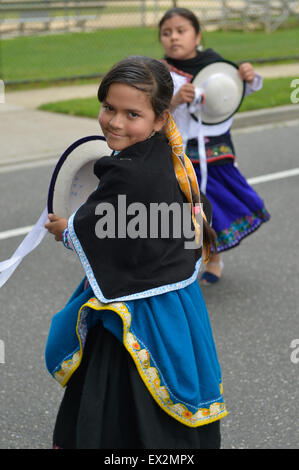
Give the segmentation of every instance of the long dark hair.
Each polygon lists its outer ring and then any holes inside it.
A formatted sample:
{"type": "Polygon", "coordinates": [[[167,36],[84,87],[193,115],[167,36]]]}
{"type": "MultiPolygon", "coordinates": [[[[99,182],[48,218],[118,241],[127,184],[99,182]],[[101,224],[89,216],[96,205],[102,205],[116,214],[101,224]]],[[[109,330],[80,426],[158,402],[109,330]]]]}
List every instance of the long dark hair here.
{"type": "Polygon", "coordinates": [[[217,236],[215,231],[205,219],[203,219],[203,239],[204,247],[206,248],[205,257],[204,261],[207,263],[210,259],[212,253],[217,253],[217,236]]]}
{"type": "Polygon", "coordinates": [[[166,66],[161,61],[143,56],[130,56],[120,61],[106,74],[101,83],[98,90],[98,98],[101,103],[105,100],[110,86],[114,83],[124,83],[148,94],[156,117],[160,116],[164,111],[170,108],[170,104],[174,89],[171,76],[166,66]]]}

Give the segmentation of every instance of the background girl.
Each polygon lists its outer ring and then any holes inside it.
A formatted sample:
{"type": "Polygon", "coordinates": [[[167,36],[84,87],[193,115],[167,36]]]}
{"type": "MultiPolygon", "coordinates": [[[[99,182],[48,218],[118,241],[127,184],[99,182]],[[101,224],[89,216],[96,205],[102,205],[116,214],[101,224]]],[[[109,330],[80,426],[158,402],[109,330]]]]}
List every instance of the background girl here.
{"type": "MultiPolygon", "coordinates": [[[[238,245],[242,239],[251,233],[270,217],[260,197],[249,185],[234,164],[235,152],[230,132],[232,118],[220,124],[211,126],[203,125],[208,171],[206,194],[212,204],[213,214],[212,225],[217,235],[217,251],[212,256],[210,261],[201,277],[201,281],[206,284],[219,281],[224,266],[219,254],[238,245]]],[[[159,23],[159,35],[161,43],[165,51],[165,59],[174,82],[174,93],[171,103],[171,110],[175,121],[183,138],[187,143],[186,153],[194,165],[199,184],[201,179],[198,151],[198,125],[189,112],[188,106],[195,99],[195,88],[191,81],[194,76],[204,67],[222,59],[220,55],[211,49],[201,51],[197,50],[201,40],[200,25],[198,19],[190,10],[182,8],[174,8],[167,11],[159,23]]],[[[246,82],[245,96],[262,88],[262,78],[254,70],[250,63],[242,63],[239,68],[240,75],[246,82]]]]}
{"type": "MultiPolygon", "coordinates": [[[[202,248],[185,249],[185,235],[153,238],[149,237],[98,237],[94,230],[99,218],[96,214],[101,202],[118,210],[118,194],[126,195],[128,204],[142,203],[147,209],[150,203],[175,203],[181,208],[187,201],[190,215],[195,201],[200,202],[196,177],[191,163],[183,154],[182,140],[169,113],[170,102],[173,94],[173,83],[166,66],[159,61],[143,57],[131,57],[119,63],[103,78],[97,95],[102,105],[99,117],[100,125],[113,154],[99,159],[93,170],[100,180],[98,187],[68,221],[50,213],[47,229],[68,247],[76,251],[85,270],[88,282],[84,279],[64,309],[53,317],[46,349],[46,361],[49,372],[67,389],[59,410],[54,432],[54,446],[64,448],[220,448],[219,420],[227,414],[222,395],[222,379],[208,316],[197,279],[202,248]],[[166,136],[161,132],[164,127],[166,136]]],[[[213,242],[213,231],[204,223],[204,243],[208,248],[213,242]]]]}

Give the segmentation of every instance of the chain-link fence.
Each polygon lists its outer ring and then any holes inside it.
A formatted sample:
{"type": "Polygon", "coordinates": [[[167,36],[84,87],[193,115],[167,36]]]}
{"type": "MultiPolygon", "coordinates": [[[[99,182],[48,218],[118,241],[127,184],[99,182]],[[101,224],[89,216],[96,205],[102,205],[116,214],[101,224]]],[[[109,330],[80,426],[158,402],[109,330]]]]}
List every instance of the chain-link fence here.
{"type": "MultiPolygon", "coordinates": [[[[208,22],[219,22],[224,15],[231,7],[226,0],[201,0],[197,1],[173,0],[95,0],[1,0],[1,12],[0,31],[3,37],[45,32],[70,31],[88,31],[96,29],[141,26],[155,26],[162,14],[169,8],[176,6],[182,6],[190,8],[204,20],[208,22]]],[[[243,2],[239,2],[233,2],[237,5],[243,2]]]]}
{"type": "Polygon", "coordinates": [[[299,12],[299,1],[279,0],[124,0],[1,0],[0,5],[1,16],[0,21],[0,34],[4,37],[45,32],[70,31],[88,31],[96,29],[138,26],[155,26],[162,14],[169,8],[176,6],[190,8],[200,17],[204,24],[213,24],[222,26],[247,25],[251,22],[263,23],[267,29],[273,29],[288,17],[299,12]]]}
{"type": "Polygon", "coordinates": [[[162,52],[158,39],[157,26],[162,15],[170,8],[176,6],[190,8],[200,19],[201,23],[205,29],[218,28],[226,29],[234,27],[248,29],[259,24],[269,31],[274,29],[287,18],[299,15],[299,1],[275,0],[96,0],[0,0],[0,34],[2,38],[2,46],[0,50],[0,77],[6,81],[49,80],[82,76],[100,75],[106,71],[112,63],[129,54],[142,54],[160,58],[162,52]]]}

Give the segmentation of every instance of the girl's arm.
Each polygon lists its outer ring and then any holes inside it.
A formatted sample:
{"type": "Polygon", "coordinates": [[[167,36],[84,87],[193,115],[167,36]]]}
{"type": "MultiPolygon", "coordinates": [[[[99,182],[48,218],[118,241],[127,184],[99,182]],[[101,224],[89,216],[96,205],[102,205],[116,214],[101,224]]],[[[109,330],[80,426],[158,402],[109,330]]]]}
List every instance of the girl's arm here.
{"type": "Polygon", "coordinates": [[[67,248],[71,250],[74,250],[72,242],[70,237],[69,236],[68,227],[67,229],[68,224],[68,220],[64,218],[59,217],[54,214],[48,214],[48,218],[51,221],[44,225],[48,230],[51,233],[55,236],[55,240],[58,241],[62,241],[63,245],[67,248]]]}
{"type": "Polygon", "coordinates": [[[67,227],[68,223],[68,220],[64,218],[57,216],[54,214],[48,214],[49,222],[45,224],[45,228],[51,233],[55,236],[55,240],[58,241],[62,241],[63,239],[63,233],[67,227]]]}
{"type": "Polygon", "coordinates": [[[177,92],[173,96],[173,97],[171,101],[171,106],[170,111],[172,111],[176,108],[181,104],[186,103],[190,103],[194,100],[195,94],[195,88],[193,84],[189,83],[185,83],[185,84],[181,86],[177,92]]]}
{"type": "Polygon", "coordinates": [[[175,72],[171,71],[171,75],[173,80],[174,88],[174,93],[171,101],[171,105],[170,112],[173,112],[176,108],[182,104],[190,102],[190,104],[193,100],[195,95],[194,85],[188,82],[185,76],[180,75],[175,72]]]}
{"type": "Polygon", "coordinates": [[[255,73],[253,66],[249,63],[248,62],[240,65],[239,70],[240,75],[242,79],[246,81],[245,97],[252,93],[261,89],[263,84],[263,80],[261,76],[259,74],[255,73]]]}

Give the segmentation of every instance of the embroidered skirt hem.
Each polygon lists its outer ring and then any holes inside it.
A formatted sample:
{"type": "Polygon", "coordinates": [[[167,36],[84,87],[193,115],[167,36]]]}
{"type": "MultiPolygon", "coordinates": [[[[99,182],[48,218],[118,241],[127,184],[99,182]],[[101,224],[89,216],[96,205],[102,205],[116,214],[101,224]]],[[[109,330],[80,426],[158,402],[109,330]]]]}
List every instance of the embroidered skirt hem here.
{"type": "MultiPolygon", "coordinates": [[[[121,363],[130,363],[130,372],[126,373],[128,382],[132,374],[132,366],[147,396],[148,409],[140,411],[140,407],[137,402],[132,416],[142,414],[142,423],[151,413],[151,406],[156,407],[172,421],[178,423],[182,433],[188,433],[182,429],[204,427],[224,417],[227,413],[222,394],[222,377],[207,311],[201,291],[197,281],[184,288],[157,296],[125,302],[116,302],[104,304],[94,297],[91,287],[84,289],[84,279],[64,309],[53,317],[46,349],[46,362],[48,370],[62,386],[67,386],[65,397],[70,396],[70,403],[80,401],[83,395],[72,384],[78,381],[73,377],[81,377],[83,390],[90,390],[90,394],[96,393],[101,409],[106,409],[108,396],[115,394],[114,406],[118,407],[127,380],[123,377],[123,386],[118,386],[111,392],[110,386],[127,366],[121,363]],[[101,364],[100,356],[93,350],[91,338],[97,343],[95,330],[101,339],[98,347],[110,337],[114,337],[114,350],[125,357],[119,363],[113,363],[113,350],[106,365],[101,364]],[[94,357],[98,357],[96,365],[92,370],[97,373],[88,380],[87,371],[95,361],[94,357]],[[105,391],[106,395],[100,394],[99,390],[105,391]]],[[[108,347],[100,353],[104,359],[108,347]]],[[[132,390],[126,394],[137,398],[132,390]]],[[[92,423],[94,421],[93,414],[89,414],[92,423]]],[[[59,442],[55,439],[55,444],[62,447],[59,442]]],[[[111,403],[111,414],[114,414],[111,403]]]]}
{"type": "MultiPolygon", "coordinates": [[[[264,205],[263,201],[253,188],[249,184],[234,164],[230,162],[220,165],[208,166],[208,179],[207,183],[206,194],[212,205],[212,226],[216,232],[217,236],[217,251],[220,252],[231,249],[236,246],[245,238],[254,232],[264,223],[270,219],[270,215],[264,205]]],[[[201,178],[199,166],[195,164],[195,171],[200,185],[201,178]]]]}
{"type": "Polygon", "coordinates": [[[71,377],[66,387],[64,396],[59,409],[53,436],[53,447],[65,449],[190,449],[211,448],[215,449],[220,447],[220,422],[216,421],[197,428],[192,428],[185,426],[164,412],[148,392],[142,381],[134,363],[122,344],[100,322],[89,331],[85,350],[81,364],[71,377]]]}

